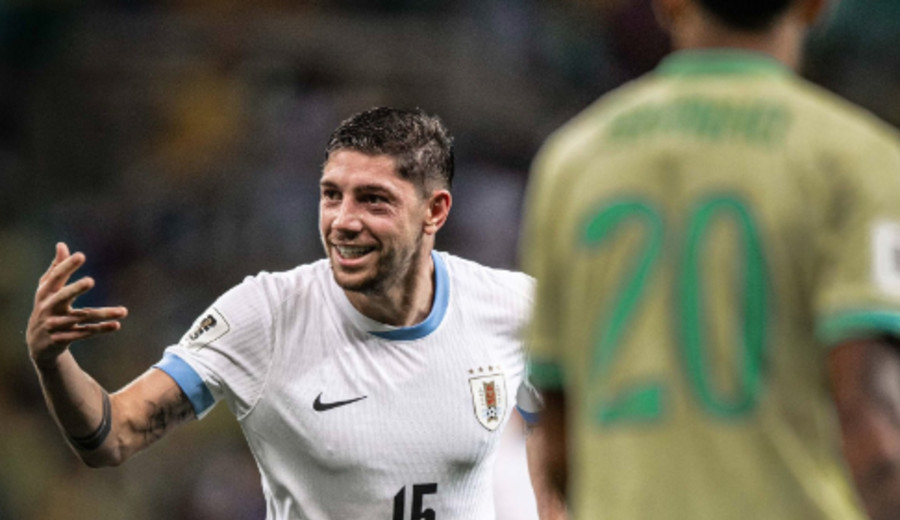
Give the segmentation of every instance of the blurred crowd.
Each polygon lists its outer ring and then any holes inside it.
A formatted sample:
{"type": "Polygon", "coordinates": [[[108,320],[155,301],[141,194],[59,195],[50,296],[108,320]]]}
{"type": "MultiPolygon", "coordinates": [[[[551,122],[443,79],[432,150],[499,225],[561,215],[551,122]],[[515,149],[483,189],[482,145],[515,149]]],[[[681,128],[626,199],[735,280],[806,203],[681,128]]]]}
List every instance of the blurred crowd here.
{"type": "MultiPolygon", "coordinates": [[[[24,330],[36,281],[51,259],[56,240],[88,255],[82,274],[96,277],[98,287],[79,301],[81,305],[126,305],[131,312],[121,333],[72,347],[78,359],[107,389],[116,390],[158,360],[214,298],[252,273],[286,269],[322,256],[317,227],[318,179],[327,135],[345,116],[376,105],[417,106],[442,117],[456,137],[457,172],[451,221],[439,235],[437,247],[496,267],[515,268],[519,215],[530,160],[547,134],[604,92],[651,69],[667,51],[667,40],[656,26],[648,0],[59,0],[51,2],[14,1],[0,4],[0,519],[261,519],[265,516],[258,474],[232,417],[223,406],[121,468],[89,471],[70,454],[45,409],[24,344],[24,330]]],[[[803,74],[900,125],[900,3],[842,0],[813,36],[803,74]]]]}

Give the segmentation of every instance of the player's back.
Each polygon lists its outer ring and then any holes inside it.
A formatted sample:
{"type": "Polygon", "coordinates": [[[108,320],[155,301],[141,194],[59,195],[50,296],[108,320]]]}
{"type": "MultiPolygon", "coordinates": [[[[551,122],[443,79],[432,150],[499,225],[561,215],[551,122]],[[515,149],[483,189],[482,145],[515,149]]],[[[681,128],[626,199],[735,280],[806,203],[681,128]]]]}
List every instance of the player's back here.
{"type": "Polygon", "coordinates": [[[855,318],[842,312],[878,308],[878,290],[863,276],[873,261],[868,240],[880,203],[867,204],[897,186],[896,170],[882,166],[900,164],[890,133],[764,57],[693,53],[672,56],[654,73],[599,101],[555,136],[536,162],[535,235],[547,252],[533,256],[539,280],[536,343],[545,332],[563,349],[559,363],[566,381],[575,454],[569,474],[575,518],[593,518],[590,513],[618,519],[854,519],[862,516],[840,455],[839,436],[824,375],[825,346],[814,335],[817,326],[832,336],[855,318]],[[832,312],[842,317],[829,323],[832,312]]]}

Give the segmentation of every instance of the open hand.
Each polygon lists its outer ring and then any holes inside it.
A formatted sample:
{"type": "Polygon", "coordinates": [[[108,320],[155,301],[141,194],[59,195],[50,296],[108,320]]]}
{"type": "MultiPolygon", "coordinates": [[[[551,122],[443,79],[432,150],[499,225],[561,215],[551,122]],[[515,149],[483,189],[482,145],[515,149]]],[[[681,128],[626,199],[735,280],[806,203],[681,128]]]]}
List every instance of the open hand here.
{"type": "Polygon", "coordinates": [[[67,285],[69,279],[75,271],[85,263],[86,259],[83,253],[70,254],[66,243],[57,243],[55,259],[41,278],[35,296],[34,307],[28,322],[26,338],[31,358],[37,365],[52,362],[69,347],[72,342],[100,334],[117,331],[122,327],[119,321],[127,315],[126,307],[73,308],[74,299],[92,289],[95,283],[91,277],[84,277],[67,285]]]}

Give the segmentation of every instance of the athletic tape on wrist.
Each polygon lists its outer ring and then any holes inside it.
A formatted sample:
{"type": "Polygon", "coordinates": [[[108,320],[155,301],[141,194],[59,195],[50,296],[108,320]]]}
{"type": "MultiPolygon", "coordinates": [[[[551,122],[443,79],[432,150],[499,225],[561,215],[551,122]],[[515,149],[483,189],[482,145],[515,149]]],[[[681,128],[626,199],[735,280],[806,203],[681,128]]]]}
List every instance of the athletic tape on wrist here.
{"type": "Polygon", "coordinates": [[[88,451],[95,450],[101,446],[110,432],[111,428],[111,405],[107,392],[102,391],[103,406],[101,423],[95,431],[85,436],[68,436],[71,443],[78,449],[88,451]]]}

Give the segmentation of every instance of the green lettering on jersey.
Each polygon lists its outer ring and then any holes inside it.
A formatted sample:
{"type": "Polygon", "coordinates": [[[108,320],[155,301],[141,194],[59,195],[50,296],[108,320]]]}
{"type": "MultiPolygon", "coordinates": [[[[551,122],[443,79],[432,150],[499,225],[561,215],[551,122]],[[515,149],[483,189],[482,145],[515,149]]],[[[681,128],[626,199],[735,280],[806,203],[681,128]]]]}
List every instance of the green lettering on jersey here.
{"type": "MultiPolygon", "coordinates": [[[[591,373],[594,379],[603,379],[609,374],[630,318],[637,307],[651,271],[661,254],[664,234],[663,221],[658,211],[643,202],[634,200],[611,204],[588,221],[582,236],[582,245],[588,248],[599,248],[617,236],[614,232],[627,220],[639,220],[644,230],[645,240],[631,276],[626,276],[613,304],[609,320],[598,327],[599,337],[595,350],[591,373]]],[[[657,418],[661,410],[661,386],[653,384],[624,390],[612,398],[596,403],[595,418],[602,423],[616,422],[623,419],[644,421],[657,418]]]]}
{"type": "Polygon", "coordinates": [[[755,406],[760,390],[766,333],[767,277],[760,239],[754,221],[744,205],[735,198],[726,197],[707,200],[699,206],[690,223],[680,279],[681,284],[678,320],[682,347],[691,385],[706,410],[715,415],[723,417],[739,416],[749,411],[755,406]],[[715,389],[710,381],[710,369],[706,356],[705,320],[709,314],[703,306],[702,254],[712,220],[730,217],[737,221],[743,249],[738,259],[744,263],[742,301],[743,329],[735,353],[741,358],[738,390],[729,395],[715,389]]]}
{"type": "MultiPolygon", "coordinates": [[[[723,418],[741,417],[755,410],[762,388],[767,331],[768,273],[757,225],[748,209],[737,197],[724,196],[707,199],[698,204],[688,220],[686,242],[672,245],[682,252],[675,297],[677,338],[687,378],[702,409],[711,415],[723,418]],[[702,262],[711,222],[721,219],[735,221],[742,249],[737,261],[743,263],[741,315],[743,326],[734,348],[739,373],[729,375],[736,380],[735,389],[729,393],[713,386],[710,374],[715,371],[706,360],[708,341],[704,332],[708,313],[704,306],[702,262]]],[[[633,270],[623,278],[619,291],[614,294],[606,317],[598,321],[590,378],[602,386],[593,403],[593,418],[600,425],[643,422],[662,417],[665,387],[658,381],[636,381],[611,390],[607,386],[629,325],[633,320],[662,251],[665,238],[662,212],[649,203],[628,199],[604,206],[589,218],[581,234],[581,247],[587,250],[615,247],[614,241],[628,221],[640,223],[645,237],[642,246],[637,250],[633,270]]]]}
{"type": "Polygon", "coordinates": [[[790,122],[789,113],[784,106],[764,100],[734,101],[700,97],[682,97],[663,103],[642,105],[624,113],[612,121],[608,136],[614,141],[630,141],[672,135],[677,135],[714,142],[738,142],[767,147],[782,143],[790,122]]]}

